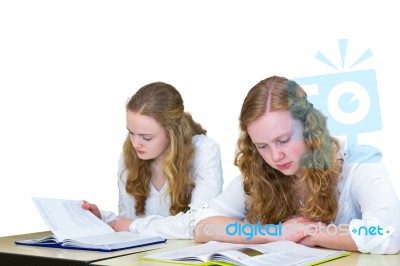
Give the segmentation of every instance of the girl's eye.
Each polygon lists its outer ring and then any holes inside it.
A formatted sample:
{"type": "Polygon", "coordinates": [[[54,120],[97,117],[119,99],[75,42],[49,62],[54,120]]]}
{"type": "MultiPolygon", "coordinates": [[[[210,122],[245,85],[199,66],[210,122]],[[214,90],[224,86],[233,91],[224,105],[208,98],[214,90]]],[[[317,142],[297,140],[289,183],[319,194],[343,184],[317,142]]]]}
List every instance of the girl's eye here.
{"type": "Polygon", "coordinates": [[[280,144],[284,144],[289,142],[290,141],[290,137],[287,138],[278,140],[279,145],[280,144]]]}
{"type": "Polygon", "coordinates": [[[152,137],[144,137],[142,138],[146,141],[148,141],[152,140],[152,137]]]}
{"type": "Polygon", "coordinates": [[[257,145],[257,147],[256,145],[257,149],[264,149],[268,146],[266,145],[257,145]]]}

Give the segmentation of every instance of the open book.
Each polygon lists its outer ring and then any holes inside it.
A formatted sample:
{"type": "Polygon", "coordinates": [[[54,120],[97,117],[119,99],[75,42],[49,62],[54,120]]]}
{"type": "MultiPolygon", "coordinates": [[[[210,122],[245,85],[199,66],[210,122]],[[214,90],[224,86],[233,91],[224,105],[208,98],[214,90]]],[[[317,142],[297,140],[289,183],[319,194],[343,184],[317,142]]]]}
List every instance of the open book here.
{"type": "Polygon", "coordinates": [[[289,241],[280,241],[263,244],[236,244],[211,241],[207,243],[176,250],[144,256],[143,260],[155,261],[185,264],[226,265],[248,265],[252,266],[263,265],[274,265],[278,266],[291,265],[316,265],[331,260],[350,255],[351,252],[325,249],[312,248],[289,241]]]}
{"type": "Polygon", "coordinates": [[[82,201],[76,200],[48,199],[49,198],[32,198],[42,218],[54,235],[45,238],[17,241],[16,244],[76,249],[80,249],[104,251],[112,251],[142,246],[159,243],[165,243],[166,239],[156,236],[149,236],[136,234],[129,232],[115,232],[108,224],[97,218],[94,214],[87,210],[85,210],[81,207],[82,201]]]}

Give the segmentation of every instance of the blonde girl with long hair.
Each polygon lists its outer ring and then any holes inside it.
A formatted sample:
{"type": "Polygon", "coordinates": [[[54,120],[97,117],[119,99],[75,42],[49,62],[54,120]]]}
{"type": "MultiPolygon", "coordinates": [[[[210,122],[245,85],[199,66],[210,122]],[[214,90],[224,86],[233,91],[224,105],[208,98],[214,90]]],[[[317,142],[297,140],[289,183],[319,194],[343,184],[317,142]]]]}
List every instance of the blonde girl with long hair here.
{"type": "Polygon", "coordinates": [[[381,153],[364,146],[354,147],[346,147],[346,143],[329,135],[325,116],[308,101],[306,93],[296,82],[277,76],[272,76],[256,84],[248,93],[243,103],[239,118],[240,130],[235,161],[241,172],[216,199],[212,200],[197,219],[194,234],[195,241],[202,242],[213,240],[240,243],[263,243],[285,239],[309,246],[318,246],[366,253],[393,254],[400,250],[400,203],[388,178],[381,157],[381,153]],[[223,232],[209,230],[222,225],[227,229],[223,232]]]}
{"type": "Polygon", "coordinates": [[[98,217],[112,226],[115,231],[129,231],[137,233],[156,234],[168,238],[191,238],[186,222],[187,212],[195,210],[211,199],[217,196],[221,191],[223,181],[219,145],[206,136],[206,130],[198,123],[194,121],[190,113],[185,112],[182,98],[179,92],[172,85],[161,82],[155,82],[142,87],[131,97],[126,106],[126,122],[128,133],[123,146],[123,150],[119,163],[118,179],[119,195],[119,213],[117,217],[113,212],[100,211],[96,205],[86,202],[82,205],[84,209],[90,210],[98,217]]]}

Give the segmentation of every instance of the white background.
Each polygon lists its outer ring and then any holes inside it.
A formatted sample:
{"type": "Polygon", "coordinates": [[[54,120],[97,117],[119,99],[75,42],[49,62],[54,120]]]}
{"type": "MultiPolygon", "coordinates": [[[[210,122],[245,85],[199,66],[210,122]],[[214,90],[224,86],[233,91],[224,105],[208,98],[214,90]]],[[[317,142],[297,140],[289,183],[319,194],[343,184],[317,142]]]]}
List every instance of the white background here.
{"type": "Polygon", "coordinates": [[[352,70],[372,69],[376,71],[383,124],[383,129],[378,132],[360,135],[359,142],[378,146],[384,153],[384,160],[396,191],[400,195],[398,147],[399,118],[394,114],[399,112],[399,100],[400,22],[396,1],[367,2],[335,1],[333,5],[318,1],[142,1],[77,1],[12,1],[0,0],[0,232],[0,236],[48,230],[31,201],[32,196],[87,200],[96,203],[104,210],[117,210],[117,162],[126,133],[125,122],[125,101],[140,87],[150,82],[161,81],[173,84],[182,93],[186,108],[209,132],[209,136],[219,142],[222,153],[225,185],[239,172],[233,165],[234,150],[238,133],[237,120],[242,102],[248,90],[260,80],[275,74],[292,78],[342,72],[338,43],[338,39],[348,39],[348,64],[353,63],[368,47],[373,52],[373,56],[352,70]],[[330,68],[313,58],[319,50],[326,55],[340,70],[330,68]]]}

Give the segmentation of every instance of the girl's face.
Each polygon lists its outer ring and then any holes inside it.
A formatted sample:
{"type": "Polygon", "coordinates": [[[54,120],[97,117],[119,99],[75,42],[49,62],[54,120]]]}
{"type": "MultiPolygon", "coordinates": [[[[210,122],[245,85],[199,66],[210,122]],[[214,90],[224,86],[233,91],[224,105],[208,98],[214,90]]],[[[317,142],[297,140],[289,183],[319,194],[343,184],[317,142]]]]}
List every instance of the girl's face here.
{"type": "Polygon", "coordinates": [[[303,136],[304,127],[299,120],[293,119],[289,111],[275,111],[271,112],[267,112],[259,118],[248,125],[248,133],[252,141],[255,145],[258,151],[266,163],[286,175],[296,175],[299,171],[299,161],[306,150],[306,146],[303,136]]]}
{"type": "Polygon", "coordinates": [[[156,120],[151,117],[139,114],[128,110],[126,118],[127,128],[129,132],[131,143],[137,154],[139,158],[143,160],[147,160],[154,159],[162,162],[165,151],[169,145],[169,140],[167,132],[156,120]]]}

